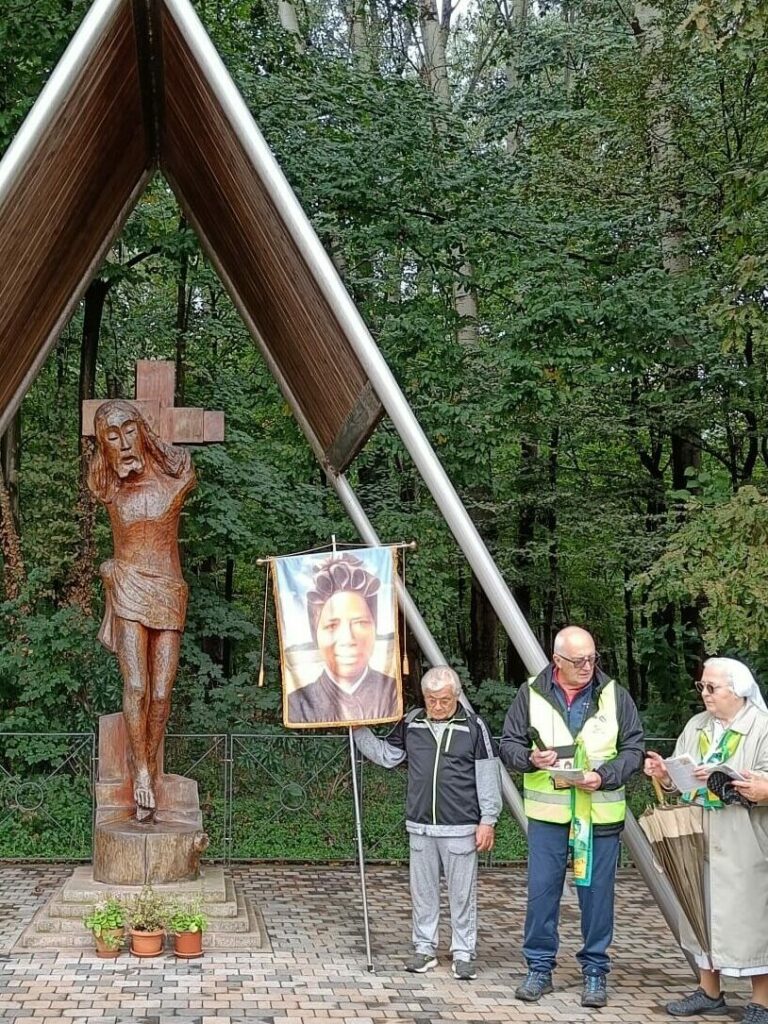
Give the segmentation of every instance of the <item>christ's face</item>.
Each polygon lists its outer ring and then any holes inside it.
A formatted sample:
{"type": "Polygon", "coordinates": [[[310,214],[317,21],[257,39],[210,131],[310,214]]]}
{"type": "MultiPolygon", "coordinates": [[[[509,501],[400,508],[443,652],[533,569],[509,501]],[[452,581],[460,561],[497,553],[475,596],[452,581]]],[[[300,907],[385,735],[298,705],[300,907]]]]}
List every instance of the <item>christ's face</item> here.
{"type": "Polygon", "coordinates": [[[339,680],[353,682],[361,676],[367,665],[375,644],[375,622],[368,604],[359,593],[348,591],[342,591],[332,595],[323,607],[318,621],[317,632],[317,645],[323,659],[332,675],[339,680]]]}
{"type": "Polygon", "coordinates": [[[108,417],[100,432],[100,441],[109,465],[120,479],[124,479],[132,473],[141,474],[144,469],[146,456],[142,433],[136,419],[127,410],[115,410],[108,417]]]}

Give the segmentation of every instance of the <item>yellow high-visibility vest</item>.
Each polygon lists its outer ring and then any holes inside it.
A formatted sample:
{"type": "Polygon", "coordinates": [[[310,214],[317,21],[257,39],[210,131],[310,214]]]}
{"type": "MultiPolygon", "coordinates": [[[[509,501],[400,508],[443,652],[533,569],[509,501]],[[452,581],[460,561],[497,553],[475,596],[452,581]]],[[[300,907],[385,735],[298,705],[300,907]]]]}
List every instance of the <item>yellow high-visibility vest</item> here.
{"type": "MultiPolygon", "coordinates": [[[[617,756],[618,726],[615,682],[611,679],[600,692],[597,711],[588,718],[577,737],[572,735],[560,711],[531,687],[529,679],[529,724],[537,730],[545,746],[551,748],[572,746],[578,738],[583,743],[590,768],[594,769],[617,756]]],[[[524,774],[524,810],[529,818],[563,824],[571,822],[572,811],[571,788],[555,788],[550,774],[542,770],[534,770],[524,774]]],[[[618,824],[624,820],[626,809],[625,789],[621,788],[614,790],[597,790],[591,793],[591,822],[596,825],[618,824]]]]}

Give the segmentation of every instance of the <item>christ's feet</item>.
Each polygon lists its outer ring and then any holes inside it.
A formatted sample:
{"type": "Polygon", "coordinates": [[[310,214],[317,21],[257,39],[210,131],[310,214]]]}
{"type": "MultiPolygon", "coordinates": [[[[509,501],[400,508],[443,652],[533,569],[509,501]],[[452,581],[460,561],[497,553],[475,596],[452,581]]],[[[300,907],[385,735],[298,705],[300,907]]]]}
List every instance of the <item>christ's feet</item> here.
{"type": "Polygon", "coordinates": [[[136,806],[136,821],[144,823],[152,821],[155,811],[155,799],[150,772],[146,770],[138,770],[134,782],[134,799],[136,806]]]}

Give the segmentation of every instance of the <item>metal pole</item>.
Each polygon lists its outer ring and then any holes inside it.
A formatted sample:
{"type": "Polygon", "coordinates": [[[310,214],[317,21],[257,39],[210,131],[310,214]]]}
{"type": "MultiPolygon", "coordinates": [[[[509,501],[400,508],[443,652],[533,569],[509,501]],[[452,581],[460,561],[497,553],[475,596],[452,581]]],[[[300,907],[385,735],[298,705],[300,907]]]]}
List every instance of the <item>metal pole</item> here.
{"type": "MultiPolygon", "coordinates": [[[[409,625],[427,660],[432,665],[444,665],[448,663],[412,599],[403,585],[399,577],[396,582],[398,598],[401,602],[409,625]]],[[[354,491],[346,478],[342,475],[337,476],[328,472],[327,477],[335,489],[341,501],[364,541],[374,546],[381,546],[381,541],[361,505],[354,491]]],[[[506,769],[501,765],[502,796],[522,831],[527,835],[528,825],[520,793],[506,769]]],[[[473,709],[465,693],[462,697],[462,703],[469,709],[473,709]]]]}
{"type": "MultiPolygon", "coordinates": [[[[628,807],[622,839],[640,873],[658,905],[676,941],[680,943],[679,922],[684,916],[678,900],[666,877],[658,871],[654,863],[650,845],[628,807]]],[[[342,503],[363,539],[373,546],[381,546],[381,542],[350,484],[344,476],[328,473],[327,478],[334,487],[342,503]]],[[[430,664],[447,664],[446,660],[410,596],[398,579],[398,595],[402,601],[407,621],[430,664]]],[[[503,798],[521,828],[527,835],[527,822],[520,793],[503,765],[501,771],[503,798]]],[[[691,954],[683,950],[689,964],[697,975],[698,970],[691,954]]],[[[471,711],[471,705],[465,695],[462,700],[471,711]]],[[[546,661],[543,651],[539,648],[542,658],[546,661]]]]}
{"type": "Polygon", "coordinates": [[[374,967],[372,961],[370,936],[369,917],[367,897],[361,815],[360,810],[360,800],[357,775],[357,754],[351,725],[348,730],[352,776],[358,860],[360,876],[360,883],[363,912],[367,965],[368,972],[374,972],[374,967]]]}

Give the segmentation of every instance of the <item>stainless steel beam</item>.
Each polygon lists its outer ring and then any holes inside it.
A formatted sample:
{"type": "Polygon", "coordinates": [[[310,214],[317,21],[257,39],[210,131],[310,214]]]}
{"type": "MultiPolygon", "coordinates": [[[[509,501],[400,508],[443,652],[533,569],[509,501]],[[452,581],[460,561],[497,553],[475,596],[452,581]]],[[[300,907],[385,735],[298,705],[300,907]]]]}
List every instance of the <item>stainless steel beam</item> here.
{"type": "MultiPolygon", "coordinates": [[[[448,662],[404,585],[398,576],[396,580],[397,594],[409,625],[427,661],[432,665],[444,665],[448,662]]],[[[327,479],[331,483],[363,540],[372,546],[381,546],[381,541],[361,505],[346,477],[328,472],[327,479]]],[[[521,829],[527,835],[527,821],[521,796],[511,777],[505,768],[501,765],[502,793],[506,803],[521,829]]],[[[472,711],[471,702],[464,693],[462,702],[472,711]]]]}

